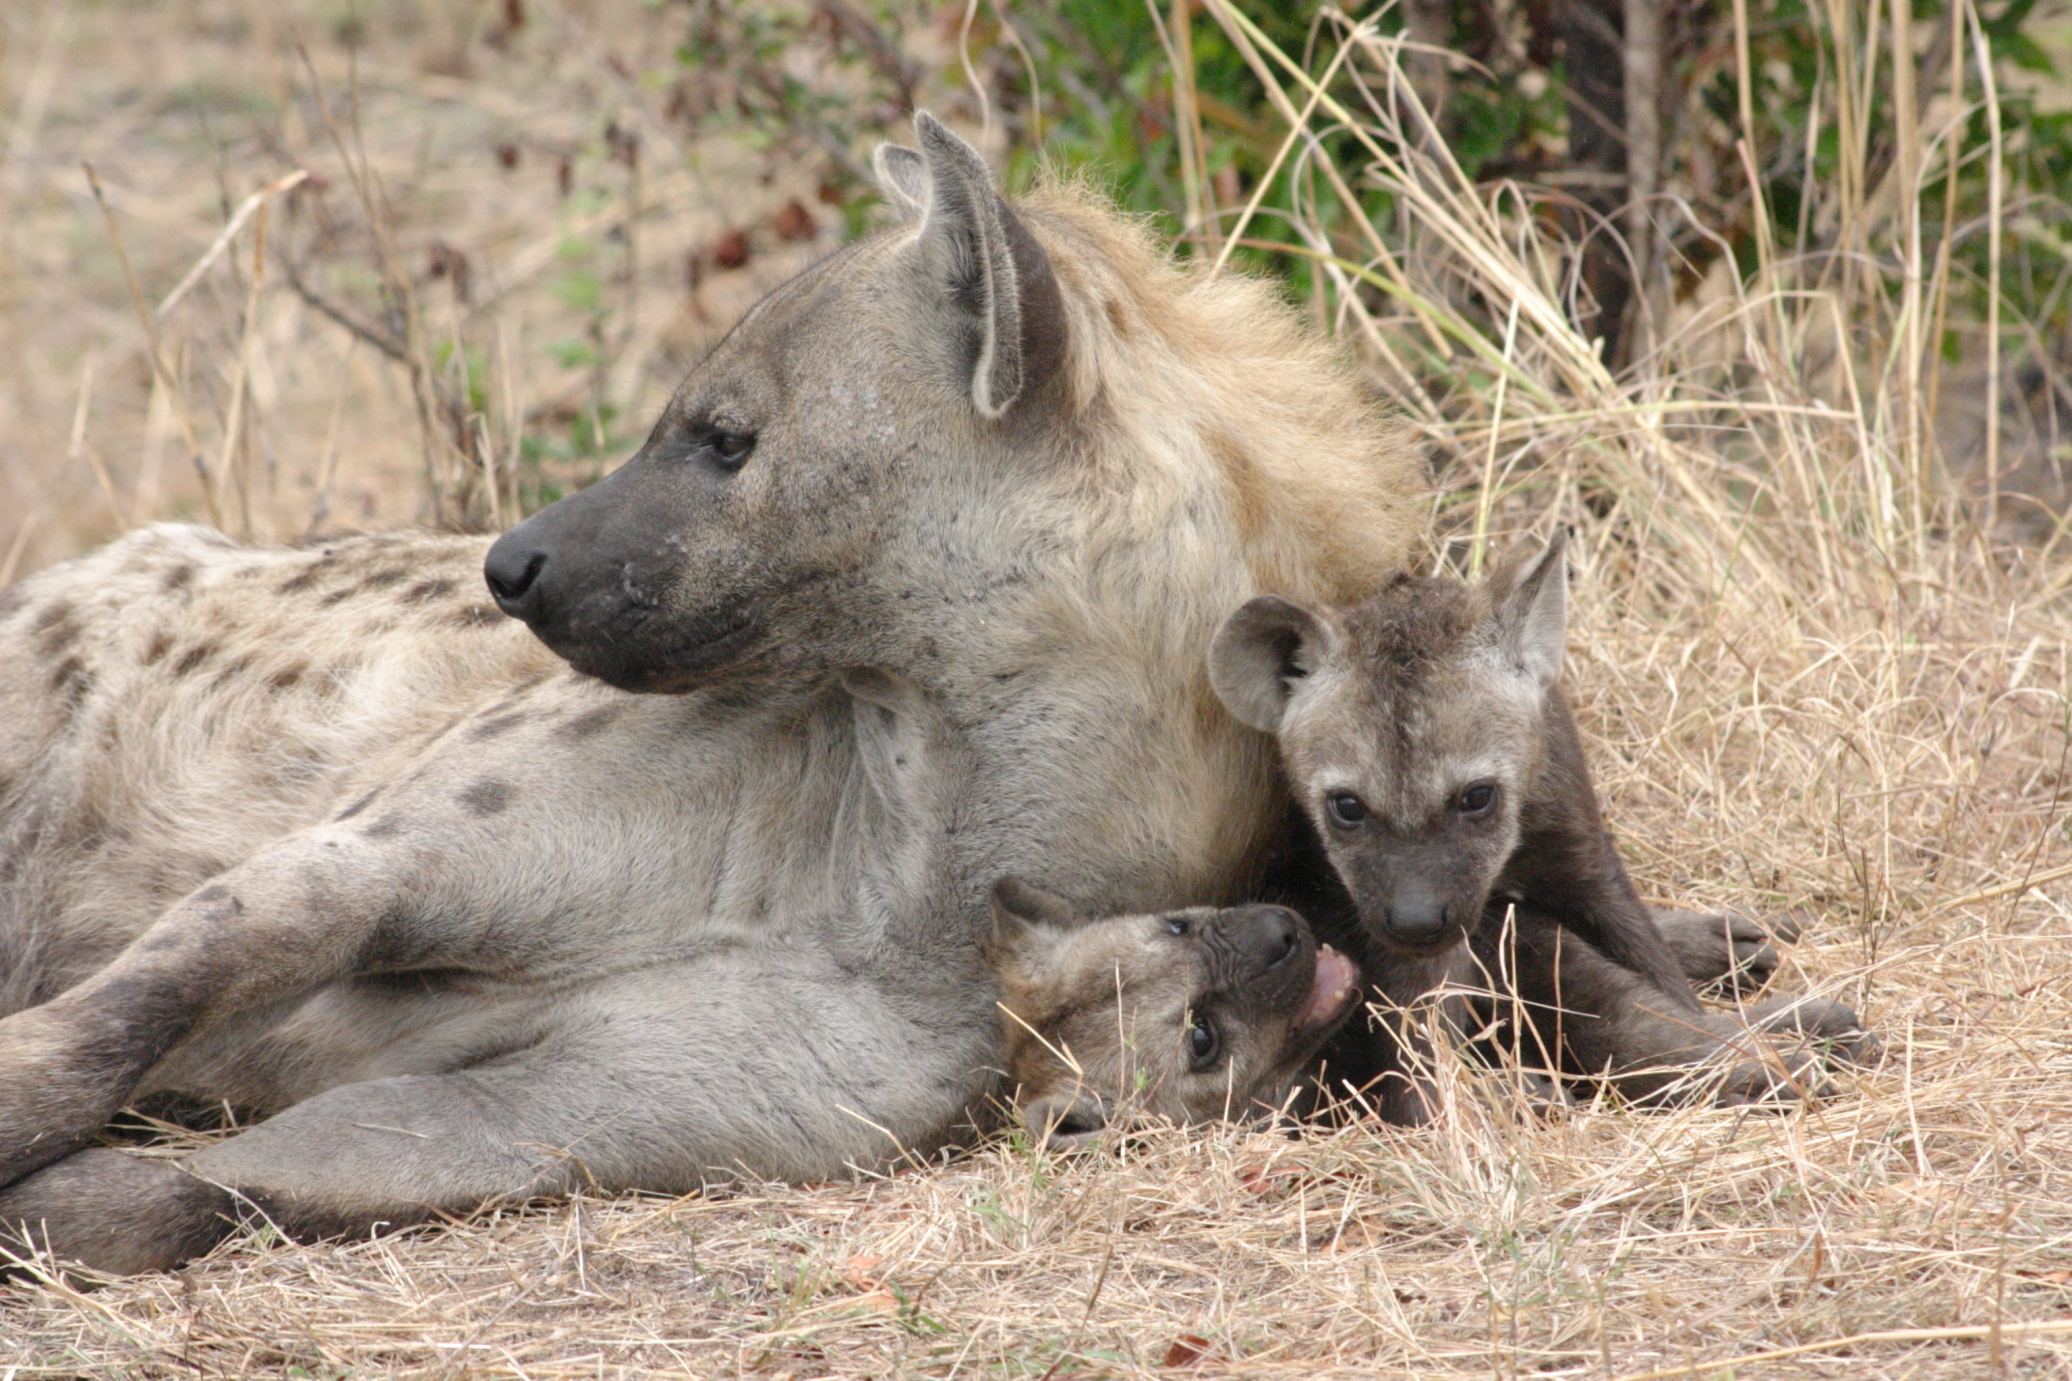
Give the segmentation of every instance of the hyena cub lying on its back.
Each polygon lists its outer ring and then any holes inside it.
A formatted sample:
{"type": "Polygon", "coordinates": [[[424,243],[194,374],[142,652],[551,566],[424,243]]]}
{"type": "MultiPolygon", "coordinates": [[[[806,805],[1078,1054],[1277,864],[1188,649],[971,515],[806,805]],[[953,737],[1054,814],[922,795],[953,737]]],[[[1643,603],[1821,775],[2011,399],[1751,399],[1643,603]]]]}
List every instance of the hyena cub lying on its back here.
{"type": "MultiPolygon", "coordinates": [[[[1400,576],[1369,602],[1316,611],[1270,595],[1253,600],[1226,621],[1210,652],[1214,688],[1238,719],[1278,736],[1293,794],[1310,816],[1376,950],[1369,975],[1382,1006],[1398,1008],[1443,987],[1485,993],[1481,1001],[1454,1000],[1454,1017],[1564,1074],[1610,1076],[1627,1095],[1647,1098],[1688,1084],[1693,1067],[1705,1066],[1722,1103],[1800,1095],[1818,1081],[1809,1049],[1769,1053],[1753,1033],[1787,1033],[1820,1041],[1844,1057],[1867,1057],[1876,1046],[1847,1007],[1828,1001],[1776,999],[1739,1018],[1704,1011],[1688,982],[1685,964],[1634,891],[1604,825],[1577,731],[1558,683],[1566,619],[1565,536],[1557,536],[1543,551],[1473,587],[1452,579],[1400,576]],[[1503,1026],[1522,1008],[1525,1031],[1503,1026]]],[[[1415,1037],[1398,1019],[1378,1031],[1381,1114],[1393,1121],[1419,1121],[1430,1114],[1415,1037]]]]}
{"type": "Polygon", "coordinates": [[[1083,1144],[1111,1125],[1136,1116],[1187,1124],[1267,1116],[1280,1108],[1290,1088],[1358,1003],[1359,969],[1327,945],[1319,946],[1303,917],[1281,906],[1201,907],[1083,921],[1064,900],[1009,876],[993,887],[994,930],[987,951],[999,982],[1005,1055],[1002,1070],[1024,1125],[1035,1139],[1057,1149],[1083,1144]]]}

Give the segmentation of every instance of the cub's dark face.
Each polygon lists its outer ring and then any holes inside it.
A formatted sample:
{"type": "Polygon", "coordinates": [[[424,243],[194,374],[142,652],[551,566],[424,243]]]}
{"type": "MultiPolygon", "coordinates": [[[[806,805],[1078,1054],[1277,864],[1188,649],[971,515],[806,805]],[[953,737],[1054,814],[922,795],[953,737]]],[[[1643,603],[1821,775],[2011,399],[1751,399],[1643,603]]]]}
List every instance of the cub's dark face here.
{"type": "Polygon", "coordinates": [[[1293,1079],[1356,1005],[1359,987],[1355,965],[1315,939],[1300,915],[1281,907],[1198,908],[1079,922],[1059,899],[1007,878],[994,891],[995,930],[989,952],[999,981],[1008,1073],[1024,1123],[1050,1145],[1075,1144],[1127,1114],[1184,1123],[1254,1117],[1277,1106],[1293,1079]]]}
{"type": "Polygon", "coordinates": [[[1252,601],[1226,622],[1212,650],[1211,671],[1219,695],[1240,719],[1276,733],[1290,787],[1313,822],[1371,937],[1394,950],[1430,954],[1458,945],[1472,929],[1519,841],[1521,810],[1537,780],[1545,757],[1547,695],[1559,666],[1565,596],[1557,544],[1522,571],[1509,570],[1474,588],[1449,579],[1401,577],[1365,604],[1316,612],[1271,596],[1252,601]]]}

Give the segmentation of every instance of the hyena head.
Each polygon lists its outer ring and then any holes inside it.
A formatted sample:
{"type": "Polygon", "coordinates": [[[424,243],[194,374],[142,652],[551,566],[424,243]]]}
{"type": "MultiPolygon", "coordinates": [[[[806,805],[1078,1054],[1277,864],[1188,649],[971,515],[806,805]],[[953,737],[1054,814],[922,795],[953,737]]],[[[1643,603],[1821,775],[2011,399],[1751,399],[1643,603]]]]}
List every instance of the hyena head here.
{"type": "Polygon", "coordinates": [[[1252,600],[1227,619],[1211,647],[1211,679],[1220,698],[1239,720],[1277,736],[1291,790],[1311,817],[1372,938],[1396,950],[1431,954],[1459,943],[1477,922],[1494,884],[1519,843],[1521,813],[1546,758],[1548,700],[1561,664],[1566,610],[1565,535],[1558,535],[1545,549],[1473,586],[1444,577],[1399,577],[1366,603],[1314,610],[1271,595],[1252,600]]]}
{"type": "Polygon", "coordinates": [[[987,951],[999,983],[1007,1072],[1023,1123],[1037,1140],[1055,1146],[1075,1145],[1131,1115],[1187,1123],[1256,1116],[1277,1107],[1289,1084],[1356,1005],[1360,975],[1349,959],[1318,943],[1299,914],[1279,906],[1203,907],[1084,921],[1062,900],[1010,877],[997,881],[992,892],[994,927],[987,951]]]}
{"type": "Polygon", "coordinates": [[[640,451],[608,478],[543,510],[509,532],[490,550],[484,573],[495,600],[577,668],[629,690],[678,691],[758,668],[822,668],[878,660],[901,593],[926,587],[937,549],[987,540],[973,500],[987,483],[1013,483],[1013,462],[1058,446],[1069,414],[1055,379],[1065,351],[1065,316],[1047,255],[995,190],[980,155],[925,114],[916,120],[922,150],[881,149],[878,169],[889,198],[911,223],[840,250],[758,303],[681,385],[640,451]]]}

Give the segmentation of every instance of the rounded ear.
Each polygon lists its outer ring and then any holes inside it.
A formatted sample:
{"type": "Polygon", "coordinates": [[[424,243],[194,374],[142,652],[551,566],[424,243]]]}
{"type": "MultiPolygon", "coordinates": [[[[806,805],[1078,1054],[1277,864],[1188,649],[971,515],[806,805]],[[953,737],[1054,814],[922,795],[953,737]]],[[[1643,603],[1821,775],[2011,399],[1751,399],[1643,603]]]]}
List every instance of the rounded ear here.
{"type": "MultiPolygon", "coordinates": [[[[1062,364],[1066,334],[1063,303],[1046,253],[998,193],[982,156],[924,111],[915,120],[926,186],[918,245],[929,292],[950,311],[953,357],[968,364],[970,398],[978,414],[989,420],[1001,418],[1016,401],[1042,384],[1062,364]]],[[[916,185],[901,155],[885,155],[880,166],[907,196],[916,185]]]]}
{"type": "Polygon", "coordinates": [[[872,161],[875,178],[888,204],[900,221],[919,221],[925,216],[930,198],[930,182],[925,160],[914,150],[888,143],[877,146],[872,161]]]}
{"type": "Polygon", "coordinates": [[[1033,1143],[1052,1151],[1064,1151],[1084,1149],[1094,1143],[1108,1127],[1108,1112],[1100,1097],[1088,1091],[1076,1090],[1069,1093],[1039,1097],[1022,1106],[1020,1112],[1021,1120],[1033,1143]]]}
{"type": "Polygon", "coordinates": [[[1006,916],[1034,925],[1072,928],[1081,918],[1079,912],[1065,899],[1012,875],[1004,875],[994,882],[990,891],[993,912],[996,919],[1006,916]]]}
{"type": "Polygon", "coordinates": [[[1009,874],[996,880],[990,891],[992,927],[983,949],[996,970],[1025,955],[1040,930],[1072,928],[1081,917],[1068,901],[1009,874]]]}
{"type": "Polygon", "coordinates": [[[1210,681],[1218,697],[1235,718],[1256,729],[1276,734],[1291,690],[1289,683],[1309,675],[1336,641],[1325,619],[1308,609],[1278,596],[1268,595],[1253,599],[1229,616],[1216,634],[1209,652],[1210,681]]]}
{"type": "Polygon", "coordinates": [[[1516,573],[1492,576],[1492,584],[1508,579],[1510,587],[1498,602],[1494,616],[1500,643],[1516,663],[1544,687],[1557,679],[1564,655],[1567,582],[1567,528],[1558,529],[1542,551],[1517,568],[1516,573]]]}

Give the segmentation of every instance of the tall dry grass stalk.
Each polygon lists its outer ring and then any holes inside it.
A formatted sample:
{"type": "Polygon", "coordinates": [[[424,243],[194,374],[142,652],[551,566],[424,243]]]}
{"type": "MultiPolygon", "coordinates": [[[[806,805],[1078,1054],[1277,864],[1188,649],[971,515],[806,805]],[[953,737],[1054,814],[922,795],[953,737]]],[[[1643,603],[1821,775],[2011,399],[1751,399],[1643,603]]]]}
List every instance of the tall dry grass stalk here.
{"type": "MultiPolygon", "coordinates": [[[[1192,115],[1182,142],[1187,213],[1211,255],[1280,224],[1321,272],[1323,311],[1439,458],[1438,561],[1471,569],[1519,532],[1567,521],[1582,538],[1568,676],[1623,850],[1645,889],[1671,901],[1799,912],[1810,938],[1790,949],[1777,986],[1842,995],[1884,1035],[1890,1057],[1801,1114],[1702,1108],[1643,1115],[1601,1099],[1543,1119],[1494,1077],[1442,1064],[1443,1117],[1420,1131],[1358,1123],[1293,1139],[1234,1129],[1150,1132],[1095,1155],[1053,1158],[1005,1141],[954,1162],[860,1183],[492,1210],[469,1224],[356,1243],[290,1247],[263,1233],[235,1240],[190,1270],[83,1293],[60,1281],[0,1295],[0,1378],[259,1375],[884,1377],[1237,1375],[1263,1377],[1962,1378],[2072,1374],[2072,801],[2072,629],[2062,548],[2001,544],[1977,498],[1942,470],[1933,439],[1942,371],[1928,353],[1952,315],[1949,213],[1930,259],[1918,196],[1962,156],[1954,113],[1994,98],[1990,66],[1952,62],[1946,95],[1912,93],[1920,137],[1879,188],[1863,156],[1873,74],[1894,61],[1890,27],[1841,2],[1825,8],[1834,53],[1819,115],[1858,156],[1831,191],[1833,254],[1809,259],[1773,241],[1759,207],[1756,272],[1699,310],[1656,322],[1637,368],[1615,378],[1574,328],[1574,248],[1551,234],[1528,188],[1474,186],[1438,142],[1402,69],[1403,43],[1340,15],[1307,64],[1275,48],[1232,0],[1204,2],[1282,112],[1295,203],[1218,207],[1192,115]],[[1393,219],[1370,221],[1361,193],[1388,191],[1393,219]]],[[[323,395],[322,492],[353,435],[343,386],[323,395]]],[[[184,427],[180,365],[152,343],[167,428],[184,427]]],[[[1187,91],[1190,5],[1159,12],[1187,91]]],[[[1746,6],[1735,5],[1743,130],[1751,129],[1746,6]]],[[[528,403],[507,370],[497,427],[513,433],[528,403]]],[[[1951,21],[1982,56],[1980,16],[1967,2],[1951,21]]]]}

